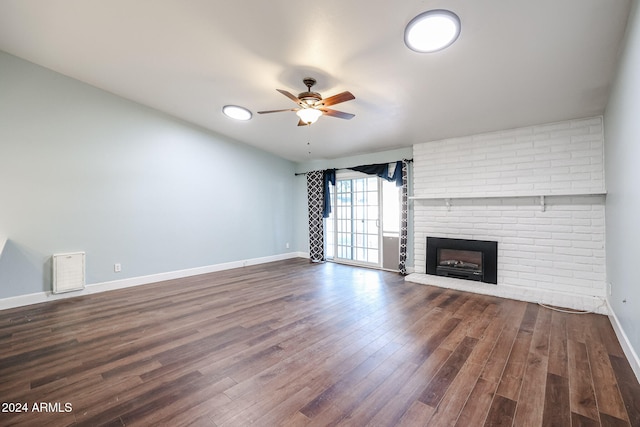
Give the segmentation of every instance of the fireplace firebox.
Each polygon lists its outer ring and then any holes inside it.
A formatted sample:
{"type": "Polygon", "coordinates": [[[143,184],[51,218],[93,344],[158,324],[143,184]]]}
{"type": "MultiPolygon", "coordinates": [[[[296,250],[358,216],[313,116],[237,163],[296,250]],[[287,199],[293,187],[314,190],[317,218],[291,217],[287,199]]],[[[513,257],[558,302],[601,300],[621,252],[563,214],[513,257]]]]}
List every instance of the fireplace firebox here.
{"type": "Polygon", "coordinates": [[[426,272],[429,274],[483,282],[497,285],[497,242],[489,241],[427,237],[426,256],[426,272]]]}

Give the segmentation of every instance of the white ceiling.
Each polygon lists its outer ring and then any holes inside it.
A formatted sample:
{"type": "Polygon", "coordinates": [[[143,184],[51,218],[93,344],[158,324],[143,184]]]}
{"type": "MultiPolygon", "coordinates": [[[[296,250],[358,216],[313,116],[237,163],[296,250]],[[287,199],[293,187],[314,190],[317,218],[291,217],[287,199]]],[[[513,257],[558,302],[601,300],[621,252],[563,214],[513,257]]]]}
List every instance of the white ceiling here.
{"type": "Polygon", "coordinates": [[[326,159],[403,147],[431,140],[602,114],[605,108],[630,7],[630,0],[401,0],[268,0],[0,0],[0,49],[79,80],[294,161],[326,159]],[[459,14],[463,31],[454,45],[438,53],[420,54],[407,49],[403,41],[404,26],[419,12],[442,7],[459,14]],[[347,89],[357,98],[331,108],[356,114],[352,121],[323,116],[312,127],[298,127],[294,112],[259,115],[256,111],[296,107],[275,88],[296,94],[305,90],[302,78],[310,75],[318,80],[314,89],[326,97],[347,89]],[[224,104],[244,105],[255,114],[250,122],[237,122],[222,116],[221,109],[224,104]]]}

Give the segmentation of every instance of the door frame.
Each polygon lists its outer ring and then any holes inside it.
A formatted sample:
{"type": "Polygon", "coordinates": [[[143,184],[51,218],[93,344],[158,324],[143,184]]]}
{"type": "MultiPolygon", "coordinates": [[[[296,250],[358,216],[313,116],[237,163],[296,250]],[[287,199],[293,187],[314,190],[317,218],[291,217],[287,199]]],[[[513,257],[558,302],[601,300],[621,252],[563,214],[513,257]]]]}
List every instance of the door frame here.
{"type": "MultiPolygon", "coordinates": [[[[329,218],[325,218],[325,222],[331,219],[333,223],[332,229],[333,255],[330,259],[327,255],[327,247],[325,247],[325,258],[329,261],[349,265],[359,266],[397,272],[398,268],[394,269],[383,268],[384,252],[384,233],[383,226],[384,222],[383,213],[383,179],[377,176],[349,170],[350,171],[336,171],[336,186],[330,186],[330,193],[332,198],[331,203],[332,212],[329,218]],[[377,183],[378,225],[378,262],[374,263],[340,258],[337,255],[338,240],[337,213],[336,197],[338,181],[343,180],[363,179],[364,178],[368,179],[375,178],[377,183]]],[[[328,247],[327,229],[330,227],[325,227],[325,241],[328,247]]],[[[397,200],[399,208],[401,208],[400,191],[397,200]]],[[[351,246],[353,251],[354,243],[352,238],[351,246]]],[[[351,205],[353,207],[353,199],[351,205]]]]}

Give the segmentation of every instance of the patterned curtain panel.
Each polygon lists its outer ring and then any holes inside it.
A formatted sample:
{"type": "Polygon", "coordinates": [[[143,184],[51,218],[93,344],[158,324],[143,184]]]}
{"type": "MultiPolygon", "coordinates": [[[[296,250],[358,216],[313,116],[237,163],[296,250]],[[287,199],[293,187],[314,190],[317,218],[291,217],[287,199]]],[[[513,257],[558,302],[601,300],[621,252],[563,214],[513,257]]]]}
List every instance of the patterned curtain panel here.
{"type": "Polygon", "coordinates": [[[309,230],[309,238],[310,260],[313,262],[319,262],[324,261],[323,211],[324,209],[324,175],[323,171],[311,171],[306,174],[307,180],[308,204],[309,230]]]}
{"type": "Polygon", "coordinates": [[[404,160],[402,162],[402,176],[401,199],[401,213],[400,238],[399,272],[403,275],[407,274],[406,266],[407,252],[408,219],[408,161],[404,160]]]}

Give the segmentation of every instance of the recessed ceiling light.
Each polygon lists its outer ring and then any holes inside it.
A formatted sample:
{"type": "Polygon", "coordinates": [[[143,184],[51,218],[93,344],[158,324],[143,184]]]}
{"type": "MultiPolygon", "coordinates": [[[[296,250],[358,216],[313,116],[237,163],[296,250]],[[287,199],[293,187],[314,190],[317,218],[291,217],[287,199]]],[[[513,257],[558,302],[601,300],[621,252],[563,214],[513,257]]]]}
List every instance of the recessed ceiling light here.
{"type": "Polygon", "coordinates": [[[233,119],[245,121],[251,119],[252,113],[246,108],[234,105],[227,105],[222,108],[223,113],[227,116],[233,119]]]}
{"type": "Polygon", "coordinates": [[[439,51],[453,44],[460,34],[460,18],[454,13],[447,10],[438,9],[424,12],[412,19],[408,24],[405,29],[404,39],[407,46],[414,51],[423,53],[439,51]]]}

